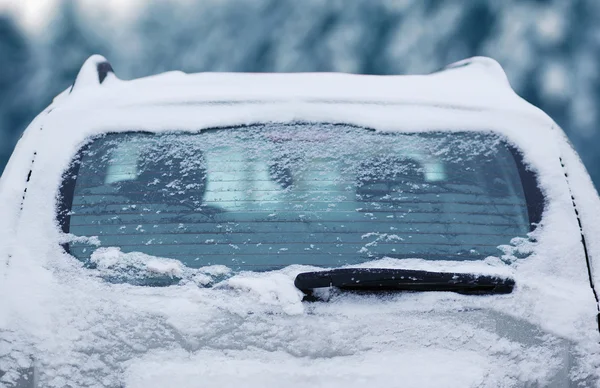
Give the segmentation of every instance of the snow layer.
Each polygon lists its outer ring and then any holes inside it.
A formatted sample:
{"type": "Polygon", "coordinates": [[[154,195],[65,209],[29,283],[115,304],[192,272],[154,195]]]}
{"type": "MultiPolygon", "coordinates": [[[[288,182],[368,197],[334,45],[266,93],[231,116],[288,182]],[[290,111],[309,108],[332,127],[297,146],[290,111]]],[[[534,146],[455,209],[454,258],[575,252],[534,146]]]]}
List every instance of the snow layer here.
{"type": "MultiPolygon", "coordinates": [[[[112,387],[125,382],[127,386],[361,386],[367,383],[394,386],[560,386],[569,379],[590,387],[600,370],[599,335],[595,319],[597,307],[590,287],[580,232],[565,175],[567,171],[593,261],[600,259],[600,225],[600,200],[580,161],[559,130],[548,117],[516,96],[494,69],[483,64],[457,68],[430,76],[394,77],[312,74],[297,75],[169,74],[128,82],[109,77],[101,87],[87,87],[60,98],[31,124],[19,143],[0,183],[0,370],[8,371],[0,383],[16,378],[17,371],[34,362],[43,387],[84,386],[112,387]],[[113,247],[95,252],[96,270],[87,269],[61,249],[60,243],[77,237],[62,235],[55,221],[55,204],[62,174],[77,151],[90,137],[110,131],[197,131],[207,128],[265,122],[299,122],[349,123],[382,131],[499,131],[524,152],[527,165],[536,172],[547,202],[541,224],[525,247],[521,241],[505,248],[506,256],[473,263],[388,260],[363,265],[433,270],[449,270],[514,276],[518,287],[511,295],[467,296],[445,293],[362,295],[330,293],[328,302],[307,304],[293,285],[294,275],[312,268],[294,266],[268,273],[240,273],[221,281],[215,280],[228,273],[226,268],[205,268],[187,277],[186,269],[167,258],[155,258],[140,254],[124,254],[113,247]],[[131,268],[187,280],[168,287],[145,287],[106,281],[106,275],[125,262],[131,268]],[[516,261],[511,253],[518,248],[532,251],[528,258],[516,261]],[[213,288],[197,287],[217,282],[213,288]]],[[[594,280],[600,285],[600,264],[594,263],[594,280]]]]}
{"type": "Polygon", "coordinates": [[[156,258],[139,252],[125,253],[121,252],[120,248],[116,247],[110,247],[106,248],[100,248],[94,251],[90,259],[92,263],[96,264],[101,271],[111,270],[120,271],[131,269],[162,275],[166,275],[170,277],[180,277],[183,273],[183,266],[180,261],[173,259],[156,258]]]}

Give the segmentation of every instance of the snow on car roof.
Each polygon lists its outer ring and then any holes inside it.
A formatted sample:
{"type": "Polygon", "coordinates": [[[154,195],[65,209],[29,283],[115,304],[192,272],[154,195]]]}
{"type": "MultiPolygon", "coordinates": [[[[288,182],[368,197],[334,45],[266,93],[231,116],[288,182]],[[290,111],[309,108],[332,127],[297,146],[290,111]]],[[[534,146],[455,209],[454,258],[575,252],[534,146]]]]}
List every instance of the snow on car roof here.
{"type": "Polygon", "coordinates": [[[508,110],[527,112],[542,117],[541,112],[522,99],[513,91],[501,66],[491,58],[475,57],[452,64],[437,72],[425,75],[410,75],[388,76],[333,73],[203,73],[191,74],[175,71],[129,81],[120,80],[110,71],[99,86],[97,66],[108,63],[104,57],[96,55],[86,61],[72,88],[59,99],[67,105],[74,107],[88,106],[93,101],[102,101],[103,106],[154,104],[152,105],[209,102],[296,101],[324,101],[422,105],[475,109],[508,110]]]}
{"type": "MultiPolygon", "coordinates": [[[[570,187],[577,200],[582,221],[591,236],[600,236],[600,200],[582,165],[559,128],[546,115],[514,94],[497,62],[481,58],[457,64],[452,69],[425,76],[365,76],[342,74],[195,74],[171,73],[125,82],[108,73],[101,83],[96,68],[105,59],[95,56],[84,65],[74,87],[64,92],[31,124],[18,145],[0,182],[0,296],[0,332],[10,334],[0,348],[0,369],[26,362],[34,354],[41,366],[57,371],[46,386],[61,386],[69,378],[81,383],[94,373],[106,372],[106,381],[89,381],[90,386],[110,385],[123,378],[132,386],[168,385],[176,381],[178,386],[192,385],[205,375],[215,384],[226,386],[242,381],[248,386],[282,379],[290,386],[299,386],[308,381],[323,381],[351,386],[400,375],[411,376],[410,381],[446,385],[455,369],[463,373],[455,386],[496,386],[515,381],[545,384],[560,358],[560,341],[570,342],[585,361],[570,372],[583,378],[597,372],[600,358],[595,321],[596,307],[591,293],[578,223],[573,208],[570,187]],[[271,273],[239,273],[215,289],[203,289],[193,285],[153,288],[106,284],[93,276],[59,246],[72,237],[63,235],[55,220],[55,204],[62,176],[78,149],[92,137],[113,131],[189,131],[265,122],[325,122],[362,126],[381,131],[497,131],[523,151],[526,165],[536,172],[547,203],[541,224],[532,235],[532,242],[515,241],[505,256],[474,263],[385,260],[367,265],[431,270],[510,274],[518,285],[511,295],[484,297],[440,293],[365,297],[339,295],[329,304],[307,305],[293,285],[294,275],[308,268],[295,266],[271,273]],[[528,327],[532,343],[511,339],[498,334],[502,324],[528,327]],[[414,359],[447,365],[434,376],[414,368],[414,359]],[[520,249],[532,253],[526,260],[513,259],[520,249]],[[356,380],[335,380],[340,372],[356,380]],[[531,368],[519,369],[522,362],[528,362],[531,368]],[[268,375],[275,364],[279,374],[268,375]],[[381,354],[389,360],[379,364],[381,354]]],[[[600,258],[600,240],[590,239],[590,255],[600,258]]],[[[154,268],[173,268],[157,260],[154,268]]],[[[207,268],[201,276],[209,276],[214,269],[207,268]]]]}

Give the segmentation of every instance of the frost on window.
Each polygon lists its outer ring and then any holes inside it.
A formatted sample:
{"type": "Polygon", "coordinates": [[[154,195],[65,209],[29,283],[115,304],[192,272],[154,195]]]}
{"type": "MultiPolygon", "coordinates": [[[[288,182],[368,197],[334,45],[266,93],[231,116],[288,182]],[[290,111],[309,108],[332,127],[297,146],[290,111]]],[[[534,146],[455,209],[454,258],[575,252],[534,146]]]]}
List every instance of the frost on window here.
{"type": "Polygon", "coordinates": [[[526,198],[520,178],[518,163],[505,141],[493,134],[448,132],[384,134],[350,126],[301,124],[291,125],[271,124],[188,133],[151,134],[141,133],[109,134],[98,138],[81,151],[76,167],[76,178],[66,230],[75,236],[98,236],[101,248],[75,241],[69,245],[70,253],[88,264],[95,249],[118,247],[122,253],[137,252],[152,256],[178,260],[188,268],[222,265],[238,270],[269,270],[293,264],[304,264],[329,267],[359,263],[385,257],[437,260],[476,260],[503,254],[497,247],[508,244],[514,237],[526,237],[531,227],[526,198]]]}

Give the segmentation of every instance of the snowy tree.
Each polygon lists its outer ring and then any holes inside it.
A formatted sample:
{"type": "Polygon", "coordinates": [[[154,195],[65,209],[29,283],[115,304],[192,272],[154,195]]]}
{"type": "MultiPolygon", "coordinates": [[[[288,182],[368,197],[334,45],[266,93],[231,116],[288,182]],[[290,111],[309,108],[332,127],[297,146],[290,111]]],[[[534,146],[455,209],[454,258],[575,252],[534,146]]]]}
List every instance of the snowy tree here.
{"type": "Polygon", "coordinates": [[[55,16],[50,25],[48,38],[45,42],[44,67],[46,71],[48,96],[48,103],[57,94],[72,84],[82,65],[87,58],[94,54],[106,54],[107,48],[107,43],[103,41],[101,31],[95,30],[94,25],[89,19],[91,15],[83,13],[74,0],[62,0],[55,16]]]}
{"type": "Polygon", "coordinates": [[[12,148],[30,115],[25,101],[28,96],[24,96],[24,86],[30,65],[30,51],[26,39],[18,27],[8,15],[0,15],[0,143],[0,173],[12,152],[12,148]]]}

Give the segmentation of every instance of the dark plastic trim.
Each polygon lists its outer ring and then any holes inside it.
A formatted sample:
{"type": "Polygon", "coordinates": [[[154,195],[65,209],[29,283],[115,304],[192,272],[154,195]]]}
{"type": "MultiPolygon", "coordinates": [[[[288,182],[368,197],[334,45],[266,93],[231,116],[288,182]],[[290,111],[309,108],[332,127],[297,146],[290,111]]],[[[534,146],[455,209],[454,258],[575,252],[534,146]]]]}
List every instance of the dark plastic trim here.
{"type": "Polygon", "coordinates": [[[114,70],[109,62],[102,62],[97,65],[97,69],[99,81],[100,84],[102,84],[106,78],[109,73],[113,73],[114,75],[114,70]]]}
{"type": "Polygon", "coordinates": [[[538,184],[537,174],[525,165],[523,155],[521,151],[511,144],[506,144],[512,154],[515,161],[523,188],[532,232],[541,221],[545,205],[545,198],[538,184]]]}
{"type": "Polygon", "coordinates": [[[70,213],[72,206],[76,181],[80,166],[80,157],[79,157],[73,161],[67,171],[63,175],[63,181],[59,191],[57,218],[57,220],[64,233],[69,233],[70,229],[70,213]]]}
{"type": "Polygon", "coordinates": [[[587,247],[586,239],[578,209],[577,210],[576,200],[574,196],[570,186],[568,174],[564,163],[562,157],[559,157],[559,160],[564,173],[565,178],[569,187],[569,192],[571,197],[571,201],[576,218],[578,223],[581,239],[581,241],[585,257],[588,275],[589,282],[596,302],[597,310],[597,314],[596,319],[599,332],[600,330],[600,297],[595,287],[594,279],[592,274],[591,265],[591,261],[587,247]]]}

